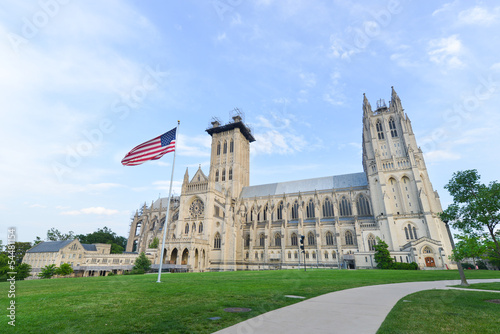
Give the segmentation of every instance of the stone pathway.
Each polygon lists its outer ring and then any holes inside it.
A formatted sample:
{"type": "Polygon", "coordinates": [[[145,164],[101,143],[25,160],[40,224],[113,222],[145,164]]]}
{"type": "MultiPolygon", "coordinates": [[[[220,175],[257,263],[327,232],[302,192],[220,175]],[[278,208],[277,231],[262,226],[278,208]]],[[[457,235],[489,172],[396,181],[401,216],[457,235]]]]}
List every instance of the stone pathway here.
{"type": "MultiPolygon", "coordinates": [[[[307,334],[332,334],[336,333],[349,334],[375,333],[397,301],[409,294],[424,290],[435,289],[455,289],[447,286],[460,284],[460,280],[448,280],[446,281],[414,282],[368,286],[334,292],[313,298],[263,314],[217,332],[217,334],[290,334],[296,333],[307,334]]],[[[470,279],[469,284],[478,283],[500,282],[500,279],[470,279]]]]}

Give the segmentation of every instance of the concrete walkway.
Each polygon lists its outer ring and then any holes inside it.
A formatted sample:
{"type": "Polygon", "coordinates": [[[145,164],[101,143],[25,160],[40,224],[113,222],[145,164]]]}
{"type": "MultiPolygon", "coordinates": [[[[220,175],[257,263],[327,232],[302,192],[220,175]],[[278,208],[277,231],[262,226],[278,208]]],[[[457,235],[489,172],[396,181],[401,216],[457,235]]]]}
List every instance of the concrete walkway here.
{"type": "MultiPolygon", "coordinates": [[[[372,334],[376,332],[397,301],[409,294],[424,290],[435,289],[454,289],[446,286],[460,284],[460,280],[448,280],[446,281],[415,282],[379,285],[356,288],[330,293],[303,301],[292,305],[268,312],[217,332],[219,334],[291,334],[295,333],[308,334],[327,334],[340,333],[345,334],[352,333],[359,334],[366,333],[372,334]]],[[[478,283],[500,282],[500,279],[470,279],[469,284],[478,283]]]]}

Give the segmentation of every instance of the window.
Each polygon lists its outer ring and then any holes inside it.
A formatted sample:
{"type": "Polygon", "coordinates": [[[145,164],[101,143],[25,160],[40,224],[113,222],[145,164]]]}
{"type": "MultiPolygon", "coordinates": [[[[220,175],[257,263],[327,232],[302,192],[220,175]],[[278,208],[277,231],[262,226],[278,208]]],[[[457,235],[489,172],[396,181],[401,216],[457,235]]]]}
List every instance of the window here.
{"type": "Polygon", "coordinates": [[[405,232],[405,235],[407,240],[412,240],[417,239],[416,228],[410,224],[409,224],[404,228],[405,232]]]}
{"type": "Polygon", "coordinates": [[[351,231],[346,231],[345,234],[345,239],[346,245],[353,245],[353,236],[351,231]]]}
{"type": "Polygon", "coordinates": [[[225,169],[222,170],[221,181],[224,182],[225,180],[225,169]]]}
{"type": "Polygon", "coordinates": [[[234,151],[234,143],[232,139],[231,138],[230,145],[230,153],[233,153],[234,151]]]}
{"type": "Polygon", "coordinates": [[[185,234],[188,234],[189,232],[189,224],[186,224],[185,227],[185,234]]]}
{"type": "Polygon", "coordinates": [[[326,235],[326,244],[328,245],[332,245],[334,244],[333,235],[331,232],[327,232],[326,235]]]}
{"type": "Polygon", "coordinates": [[[325,250],[324,255],[325,260],[329,259],[328,258],[328,251],[327,253],[325,250]]]}
{"type": "Polygon", "coordinates": [[[374,236],[372,235],[371,234],[368,238],[368,243],[369,251],[373,251],[375,250],[374,247],[376,245],[376,241],[374,236]]]}
{"type": "Polygon", "coordinates": [[[275,246],[281,246],[281,235],[278,233],[276,233],[274,238],[275,240],[275,246]]]}
{"type": "Polygon", "coordinates": [[[343,196],[340,202],[340,216],[350,216],[352,215],[351,204],[349,200],[344,196],[343,196]]]}
{"type": "Polygon", "coordinates": [[[389,120],[389,126],[391,134],[391,137],[397,137],[397,132],[395,122],[393,118],[391,117],[389,120]]]}
{"type": "Polygon", "coordinates": [[[265,245],[265,235],[263,234],[261,234],[259,238],[259,245],[262,247],[266,246],[265,245]]]}
{"type": "Polygon", "coordinates": [[[305,255],[306,255],[306,259],[309,259],[309,252],[306,252],[305,255]]]}
{"type": "Polygon", "coordinates": [[[298,253],[296,252],[294,252],[294,258],[297,259],[298,257],[298,253]]]}
{"type": "Polygon", "coordinates": [[[293,205],[292,208],[291,212],[292,216],[292,219],[298,219],[298,213],[299,205],[297,200],[296,200],[293,205]]]}
{"type": "Polygon", "coordinates": [[[226,154],[227,152],[227,141],[224,141],[223,149],[223,153],[226,154]]]}
{"type": "Polygon", "coordinates": [[[233,173],[232,168],[230,168],[228,174],[228,180],[232,180],[233,176],[233,173]]]}
{"type": "Polygon", "coordinates": [[[221,147],[221,145],[219,141],[217,144],[217,155],[220,155],[221,147]]]}
{"type": "Polygon", "coordinates": [[[283,212],[283,201],[282,201],[278,204],[277,211],[277,218],[278,220],[282,220],[283,218],[282,214],[283,212]]]}
{"type": "Polygon", "coordinates": [[[314,203],[312,199],[310,199],[306,208],[306,214],[307,218],[313,218],[315,217],[314,208],[314,203]]]}
{"type": "Polygon", "coordinates": [[[334,251],[332,251],[332,259],[336,259],[336,252],[334,251]]]}
{"type": "Polygon", "coordinates": [[[196,231],[196,225],[194,222],[192,225],[192,232],[195,233],[196,231]]]}
{"type": "Polygon", "coordinates": [[[293,233],[291,237],[291,244],[292,246],[296,246],[298,245],[298,241],[297,234],[293,233]]]}
{"type": "Polygon", "coordinates": [[[378,120],[376,124],[376,128],[378,136],[378,139],[384,139],[384,136],[382,124],[380,120],[378,120]]]}
{"type": "Polygon", "coordinates": [[[248,233],[245,237],[245,248],[248,248],[250,245],[250,236],[248,233]]]}
{"type": "Polygon", "coordinates": [[[291,252],[288,252],[288,259],[291,259],[291,254],[292,256],[291,252]]]}
{"type": "Polygon", "coordinates": [[[265,207],[264,206],[263,215],[263,220],[265,221],[267,220],[267,216],[268,206],[267,203],[265,207]]]}
{"type": "Polygon", "coordinates": [[[371,215],[371,212],[369,203],[366,197],[362,195],[360,195],[358,199],[357,204],[358,215],[362,216],[366,216],[371,215]]]}
{"type": "Polygon", "coordinates": [[[201,221],[198,227],[198,232],[201,233],[203,232],[203,224],[201,221]]]}
{"type": "Polygon", "coordinates": [[[219,180],[219,170],[216,170],[215,177],[215,182],[218,182],[219,180]]]}
{"type": "Polygon", "coordinates": [[[333,217],[334,215],[333,205],[331,200],[329,199],[331,198],[326,198],[323,204],[323,217],[333,217]]]}
{"type": "Polygon", "coordinates": [[[316,243],[315,239],[315,235],[311,232],[309,232],[308,235],[308,245],[315,245],[316,243]]]}
{"type": "Polygon", "coordinates": [[[221,238],[219,233],[217,232],[214,238],[214,249],[221,249],[221,238]]]}
{"type": "Polygon", "coordinates": [[[312,258],[315,259],[316,259],[316,254],[313,250],[312,254],[312,258]]]}

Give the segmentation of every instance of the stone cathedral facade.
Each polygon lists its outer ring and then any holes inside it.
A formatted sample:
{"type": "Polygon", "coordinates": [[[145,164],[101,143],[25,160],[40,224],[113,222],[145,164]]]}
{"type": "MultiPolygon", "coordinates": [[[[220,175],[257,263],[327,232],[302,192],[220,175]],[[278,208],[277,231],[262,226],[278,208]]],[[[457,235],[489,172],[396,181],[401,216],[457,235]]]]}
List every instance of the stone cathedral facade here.
{"type": "Polygon", "coordinates": [[[297,268],[305,264],[309,267],[344,268],[372,268],[376,266],[373,247],[379,238],[387,243],[392,257],[398,262],[416,262],[423,269],[456,267],[450,263],[451,246],[444,223],[436,215],[442,210],[438,194],[434,191],[427,172],[423,154],[418,145],[409,118],[393,88],[389,106],[380,100],[374,111],[365,96],[363,100],[362,144],[363,148],[363,172],[262,185],[249,186],[250,167],[249,163],[251,143],[256,140],[238,113],[227,125],[215,120],[206,131],[212,138],[210,168],[208,176],[199,168],[191,178],[187,169],[184,176],[181,195],[171,199],[169,218],[165,218],[167,199],[159,199],[136,214],[132,222],[126,250],[130,252],[146,252],[158,266],[163,251],[163,268],[190,271],[248,270],[297,268]],[[163,228],[167,229],[165,248],[161,249],[163,228]],[[304,252],[300,252],[301,238],[304,242],[304,252]],[[159,239],[159,245],[155,246],[155,238],[159,239]]]}

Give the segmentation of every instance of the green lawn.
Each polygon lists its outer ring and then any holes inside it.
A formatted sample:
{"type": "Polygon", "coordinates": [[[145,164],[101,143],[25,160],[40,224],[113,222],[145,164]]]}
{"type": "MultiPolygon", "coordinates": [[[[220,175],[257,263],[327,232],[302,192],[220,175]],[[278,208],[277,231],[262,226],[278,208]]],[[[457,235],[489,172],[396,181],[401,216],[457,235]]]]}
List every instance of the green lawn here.
{"type": "MultiPolygon", "coordinates": [[[[163,283],[156,283],[157,275],[120,276],[21,281],[16,283],[16,332],[23,333],[210,333],[262,313],[300,301],[283,296],[289,294],[303,296],[308,298],[334,291],[361,286],[400,282],[459,279],[458,273],[454,271],[324,270],[284,270],[275,271],[167,274],[162,276],[163,283]],[[224,313],[226,307],[247,307],[253,310],[248,313],[224,313]],[[210,317],[221,317],[221,320],[209,320],[210,317]]],[[[467,278],[500,278],[500,271],[471,271],[467,273],[467,278]]],[[[9,301],[7,297],[8,282],[0,283],[0,308],[5,312],[9,301]]],[[[7,317],[3,316],[0,332],[6,328],[7,317]]]]}
{"type": "MultiPolygon", "coordinates": [[[[491,290],[499,290],[500,292],[500,282],[495,282],[491,283],[483,283],[471,284],[467,287],[466,288],[472,289],[491,290]]],[[[463,286],[459,285],[455,285],[454,287],[464,288],[463,286]]]]}
{"type": "Polygon", "coordinates": [[[490,334],[500,333],[500,304],[490,303],[485,300],[500,299],[500,293],[453,290],[428,290],[419,292],[403,297],[393,308],[377,332],[377,334],[402,334],[406,333],[417,334],[439,333],[490,334]]]}

